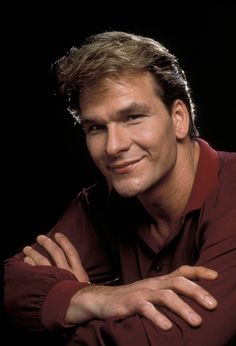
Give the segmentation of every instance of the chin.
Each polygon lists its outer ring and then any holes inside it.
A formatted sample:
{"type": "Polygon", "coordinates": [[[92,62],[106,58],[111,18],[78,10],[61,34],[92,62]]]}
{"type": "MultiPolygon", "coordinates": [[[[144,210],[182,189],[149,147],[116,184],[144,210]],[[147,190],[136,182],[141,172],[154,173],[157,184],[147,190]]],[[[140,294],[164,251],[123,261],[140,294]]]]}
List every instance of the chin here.
{"type": "Polygon", "coordinates": [[[127,186],[121,186],[118,184],[114,184],[113,187],[116,191],[117,193],[123,197],[128,198],[134,197],[141,193],[145,190],[146,190],[145,188],[141,186],[136,184],[132,186],[132,184],[124,184],[127,186]]]}
{"type": "Polygon", "coordinates": [[[137,193],[136,192],[126,191],[120,191],[116,189],[115,189],[117,193],[121,196],[125,198],[131,198],[137,196],[137,193]]]}

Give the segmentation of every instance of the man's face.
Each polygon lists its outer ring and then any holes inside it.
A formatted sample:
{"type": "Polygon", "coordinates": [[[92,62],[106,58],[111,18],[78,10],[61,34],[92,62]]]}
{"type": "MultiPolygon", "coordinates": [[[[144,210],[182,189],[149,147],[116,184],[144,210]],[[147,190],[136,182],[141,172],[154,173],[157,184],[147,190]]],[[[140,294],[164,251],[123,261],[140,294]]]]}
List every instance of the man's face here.
{"type": "Polygon", "coordinates": [[[154,188],[170,173],[175,164],[177,147],[174,122],[171,116],[155,90],[155,81],[150,73],[144,72],[133,77],[127,76],[122,76],[118,79],[106,79],[105,88],[99,91],[82,91],[80,97],[81,119],[86,135],[87,146],[93,160],[111,185],[120,195],[129,197],[141,194],[154,188]]]}

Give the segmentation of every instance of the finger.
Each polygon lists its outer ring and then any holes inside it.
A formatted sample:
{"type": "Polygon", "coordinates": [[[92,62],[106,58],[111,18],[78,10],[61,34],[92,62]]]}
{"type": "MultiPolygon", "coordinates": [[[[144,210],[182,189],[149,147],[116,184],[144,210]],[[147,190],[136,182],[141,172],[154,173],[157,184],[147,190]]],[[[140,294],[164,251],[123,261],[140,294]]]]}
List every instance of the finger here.
{"type": "Polygon", "coordinates": [[[202,320],[200,316],[172,290],[168,289],[169,290],[160,290],[158,293],[158,305],[161,305],[167,308],[172,311],[176,314],[178,315],[190,325],[194,327],[198,326],[201,324],[202,320]]]}
{"type": "Polygon", "coordinates": [[[64,234],[57,232],[54,237],[56,241],[64,251],[67,259],[69,262],[73,271],[76,275],[80,282],[81,281],[88,282],[89,278],[83,266],[78,252],[73,245],[69,240],[64,234]]]}
{"type": "Polygon", "coordinates": [[[31,265],[31,266],[35,266],[36,264],[35,263],[30,257],[26,256],[24,259],[24,262],[31,265]]]}
{"type": "Polygon", "coordinates": [[[190,298],[194,300],[198,303],[205,308],[209,310],[215,309],[217,305],[217,301],[215,300],[213,296],[210,295],[208,291],[207,291],[196,283],[182,276],[183,277],[179,276],[178,277],[170,278],[165,281],[162,281],[162,288],[168,288],[174,291],[179,294],[181,294],[190,298]]]}
{"type": "Polygon", "coordinates": [[[82,265],[78,252],[68,238],[61,233],[60,234],[59,232],[55,234],[54,237],[56,241],[64,251],[69,262],[71,266],[71,267],[75,267],[79,264],[82,268],[82,265]]]}
{"type": "Polygon", "coordinates": [[[141,315],[147,319],[151,321],[162,329],[165,330],[169,330],[172,326],[172,324],[170,320],[165,316],[159,312],[153,304],[147,301],[142,301],[137,308],[137,313],[141,315]]]}
{"type": "MultiPolygon", "coordinates": [[[[48,259],[44,256],[42,255],[31,247],[29,246],[27,246],[23,248],[23,253],[34,262],[35,265],[51,265],[51,264],[48,259]]],[[[29,263],[29,260],[29,259],[26,260],[28,261],[27,263],[31,264],[33,262],[29,263]]]]}
{"type": "Polygon", "coordinates": [[[67,258],[72,268],[74,273],[76,273],[76,276],[79,277],[79,280],[84,282],[88,282],[89,280],[88,276],[83,266],[78,252],[68,238],[66,237],[61,233],[56,233],[54,237],[56,241],[64,251],[67,258]]]}
{"type": "Polygon", "coordinates": [[[45,235],[41,235],[37,237],[37,241],[50,255],[53,261],[58,268],[65,269],[73,273],[78,280],[85,282],[89,282],[89,278],[84,270],[77,252],[67,238],[60,233],[55,236],[55,241],[45,235]],[[74,265],[75,265],[74,255],[77,256],[77,264],[75,268],[72,267],[69,260],[66,252],[69,246],[70,258],[74,265]]]}
{"type": "Polygon", "coordinates": [[[165,276],[166,277],[170,277],[183,276],[190,279],[202,279],[213,280],[217,278],[218,274],[217,272],[211,269],[201,266],[193,266],[183,265],[173,272],[165,276]]]}
{"type": "Polygon", "coordinates": [[[50,238],[44,235],[39,235],[37,238],[37,242],[46,250],[51,257],[55,265],[59,268],[63,269],[70,270],[67,260],[63,251],[57,244],[57,243],[50,238]]]}

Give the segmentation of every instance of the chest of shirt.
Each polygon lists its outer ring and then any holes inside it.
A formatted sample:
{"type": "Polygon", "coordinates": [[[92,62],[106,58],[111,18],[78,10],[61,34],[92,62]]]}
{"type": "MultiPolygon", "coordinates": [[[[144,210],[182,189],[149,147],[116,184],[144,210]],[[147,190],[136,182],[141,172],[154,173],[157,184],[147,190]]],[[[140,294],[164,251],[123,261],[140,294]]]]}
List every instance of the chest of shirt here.
{"type": "Polygon", "coordinates": [[[155,239],[150,235],[150,226],[144,224],[138,231],[133,239],[127,242],[121,240],[120,245],[120,263],[121,279],[123,284],[130,283],[141,279],[168,274],[182,265],[186,264],[190,265],[194,265],[198,258],[201,240],[198,230],[198,213],[195,212],[185,218],[185,220],[181,226],[169,240],[168,238],[161,248],[155,243],[155,239]]]}

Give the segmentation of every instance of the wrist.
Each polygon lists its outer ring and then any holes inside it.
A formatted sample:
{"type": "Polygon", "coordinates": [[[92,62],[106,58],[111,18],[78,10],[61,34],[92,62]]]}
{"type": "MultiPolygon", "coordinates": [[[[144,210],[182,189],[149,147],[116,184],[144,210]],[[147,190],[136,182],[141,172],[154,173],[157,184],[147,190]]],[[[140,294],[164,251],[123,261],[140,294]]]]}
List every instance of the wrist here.
{"type": "Polygon", "coordinates": [[[90,285],[76,292],[71,299],[69,306],[64,319],[65,323],[70,325],[74,324],[80,324],[96,318],[102,318],[102,307],[104,306],[107,294],[113,289],[113,287],[93,285],[90,285]]]}

